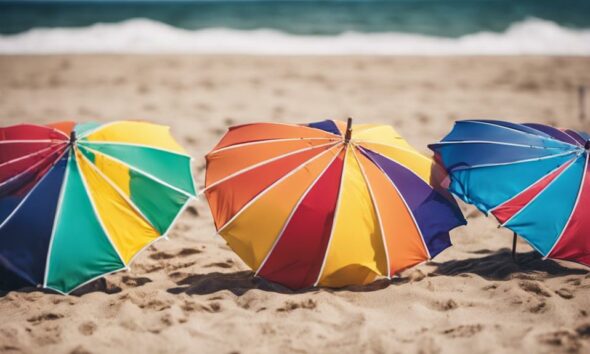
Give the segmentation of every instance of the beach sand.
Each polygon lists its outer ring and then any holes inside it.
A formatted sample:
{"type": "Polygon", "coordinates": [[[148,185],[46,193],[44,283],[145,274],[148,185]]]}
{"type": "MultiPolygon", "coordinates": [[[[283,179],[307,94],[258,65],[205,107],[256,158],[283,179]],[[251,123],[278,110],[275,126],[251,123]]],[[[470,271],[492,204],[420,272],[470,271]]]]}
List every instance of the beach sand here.
{"type": "MultiPolygon", "coordinates": [[[[250,271],[215,232],[206,202],[200,198],[182,217],[167,241],[161,240],[141,255],[129,271],[116,274],[85,288],[75,296],[64,296],[29,290],[0,293],[0,353],[74,353],[271,353],[275,352],[378,353],[485,353],[490,352],[581,353],[590,351],[590,274],[588,268],[571,263],[543,260],[524,242],[518,241],[518,265],[510,259],[511,233],[469,206],[461,204],[470,225],[452,231],[453,246],[430,262],[409,270],[391,281],[383,279],[368,286],[339,289],[315,289],[296,293],[253,277],[250,271]]],[[[455,119],[496,118],[518,122],[535,121],[590,131],[590,124],[578,121],[577,88],[582,84],[590,86],[590,58],[524,57],[263,57],[235,56],[79,56],[20,57],[0,56],[0,124],[6,125],[24,122],[43,123],[57,120],[98,121],[141,119],[170,125],[175,136],[195,158],[195,172],[199,187],[203,184],[204,154],[211,149],[229,125],[255,121],[306,122],[352,116],[356,122],[390,123],[412,144],[428,155],[426,145],[445,136],[455,119]]]]}

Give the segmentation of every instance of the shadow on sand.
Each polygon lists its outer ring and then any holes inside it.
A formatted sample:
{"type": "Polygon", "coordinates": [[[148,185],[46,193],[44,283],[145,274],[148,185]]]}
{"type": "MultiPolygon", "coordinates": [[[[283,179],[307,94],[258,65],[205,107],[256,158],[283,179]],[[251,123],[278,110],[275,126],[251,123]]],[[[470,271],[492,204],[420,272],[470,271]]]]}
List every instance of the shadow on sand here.
{"type": "MultiPolygon", "coordinates": [[[[441,263],[431,262],[435,269],[429,276],[464,276],[470,274],[477,275],[489,280],[506,280],[516,277],[528,277],[532,276],[551,277],[557,277],[573,275],[582,275],[590,273],[587,269],[571,268],[553,260],[544,260],[536,251],[518,254],[516,261],[513,260],[509,249],[502,249],[497,252],[486,250],[475,251],[476,257],[462,260],[453,260],[441,263]]],[[[185,293],[191,295],[207,295],[223,290],[227,290],[238,296],[255,289],[285,294],[299,294],[320,291],[317,287],[295,290],[290,289],[254,276],[252,271],[241,271],[232,273],[212,273],[191,275],[177,282],[177,287],[168,289],[169,293],[176,294],[185,293]]],[[[350,286],[338,289],[324,289],[321,291],[336,292],[346,291],[357,292],[367,292],[380,290],[390,286],[408,283],[411,279],[398,277],[390,280],[386,279],[380,279],[368,285],[350,286]]]]}
{"type": "MultiPolygon", "coordinates": [[[[113,294],[121,292],[123,290],[121,288],[112,284],[107,282],[105,278],[100,278],[73,291],[70,295],[75,296],[82,296],[90,293],[97,292],[101,292],[107,294],[113,294]]],[[[4,297],[11,291],[17,291],[21,293],[27,293],[38,292],[46,294],[58,294],[58,292],[48,289],[39,288],[27,285],[23,285],[19,284],[19,286],[10,286],[2,285],[0,288],[0,298],[4,297]],[[11,290],[4,290],[6,289],[13,289],[11,290]]]]}
{"type": "Polygon", "coordinates": [[[489,280],[507,280],[515,277],[533,275],[531,274],[547,277],[556,277],[572,275],[589,274],[590,270],[579,268],[571,268],[566,266],[562,263],[549,259],[543,260],[541,255],[535,251],[517,254],[516,261],[512,260],[511,249],[504,248],[494,253],[488,250],[482,250],[474,252],[477,256],[472,258],[461,260],[453,260],[441,263],[431,262],[432,265],[436,266],[436,270],[430,275],[459,276],[469,274],[474,274],[489,280]],[[481,256],[485,254],[489,254],[486,256],[481,256]]]}
{"type": "MultiPolygon", "coordinates": [[[[253,289],[284,294],[300,294],[320,291],[317,287],[304,288],[306,289],[293,290],[275,283],[270,282],[258,277],[254,277],[254,273],[250,271],[242,271],[230,273],[221,273],[217,272],[204,274],[197,274],[186,277],[177,283],[178,287],[168,289],[168,292],[175,294],[185,293],[191,295],[205,295],[214,293],[223,290],[227,290],[238,296],[240,296],[253,289]]],[[[322,289],[322,291],[335,292],[345,291],[358,292],[367,292],[381,290],[393,284],[404,283],[409,281],[407,279],[395,278],[390,280],[386,279],[380,279],[368,285],[352,286],[336,289],[322,289]]]]}
{"type": "MultiPolygon", "coordinates": [[[[477,275],[489,280],[508,280],[513,278],[534,276],[541,277],[557,277],[573,275],[584,275],[590,273],[588,269],[576,267],[572,268],[566,266],[562,263],[550,259],[544,260],[537,252],[519,253],[516,262],[512,260],[510,249],[502,249],[497,252],[485,249],[473,252],[477,256],[467,259],[442,262],[429,262],[436,269],[428,276],[466,276],[470,274],[477,275]]],[[[229,273],[214,272],[203,274],[193,274],[177,282],[177,286],[167,290],[171,294],[208,295],[223,290],[227,290],[238,296],[242,295],[251,290],[256,290],[285,294],[297,294],[317,292],[320,288],[314,287],[297,290],[293,290],[275,283],[270,282],[258,277],[254,277],[254,273],[250,271],[240,271],[229,273]]],[[[321,289],[328,292],[368,292],[381,290],[393,285],[398,285],[410,282],[408,277],[397,277],[390,280],[386,279],[379,279],[369,285],[358,285],[335,289],[321,289]]],[[[70,295],[81,296],[89,293],[98,292],[112,294],[120,292],[121,288],[112,284],[101,278],[75,291],[70,295]]],[[[56,292],[32,287],[24,287],[17,291],[25,293],[36,291],[51,294],[56,292]]],[[[0,298],[5,296],[9,291],[0,290],[0,298]]]]}

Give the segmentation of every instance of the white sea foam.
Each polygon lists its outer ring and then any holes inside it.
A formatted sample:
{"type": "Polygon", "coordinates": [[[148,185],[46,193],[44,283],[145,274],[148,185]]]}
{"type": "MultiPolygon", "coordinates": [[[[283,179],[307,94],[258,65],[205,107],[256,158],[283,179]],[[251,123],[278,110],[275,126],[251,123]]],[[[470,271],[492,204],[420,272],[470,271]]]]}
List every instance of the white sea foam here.
{"type": "Polygon", "coordinates": [[[561,27],[553,22],[537,19],[531,19],[513,24],[504,33],[482,32],[463,36],[459,38],[446,38],[404,33],[365,33],[349,32],[333,36],[311,36],[293,35],[266,29],[249,31],[226,29],[183,30],[162,23],[144,19],[133,19],[124,22],[111,24],[98,24],[81,28],[70,28],[34,29],[20,34],[0,36],[0,54],[102,53],[195,53],[218,54],[332,55],[352,54],[403,55],[502,55],[525,54],[564,55],[590,55],[590,29],[577,30],[561,27]]]}

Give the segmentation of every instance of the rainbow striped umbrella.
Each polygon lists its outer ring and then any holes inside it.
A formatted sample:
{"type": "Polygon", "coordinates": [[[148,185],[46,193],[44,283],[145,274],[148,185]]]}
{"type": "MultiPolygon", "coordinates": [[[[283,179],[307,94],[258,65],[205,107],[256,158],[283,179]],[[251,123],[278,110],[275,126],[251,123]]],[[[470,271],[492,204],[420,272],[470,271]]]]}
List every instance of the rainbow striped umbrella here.
{"type": "Polygon", "coordinates": [[[448,230],[465,223],[460,211],[450,195],[432,187],[431,180],[444,179],[444,172],[414,149],[389,126],[373,125],[356,125],[353,129],[350,123],[329,120],[307,125],[292,125],[273,123],[250,124],[232,127],[207,157],[206,185],[204,189],[218,232],[230,246],[257,275],[293,288],[302,288],[317,285],[334,287],[371,282],[379,275],[390,277],[397,272],[435,256],[450,245],[448,230]]]}
{"type": "Polygon", "coordinates": [[[167,127],[147,123],[122,121],[104,124],[93,123],[77,124],[68,122],[46,125],[21,124],[0,129],[0,268],[13,274],[27,283],[65,293],[106,274],[127,268],[137,254],[154,241],[165,236],[180,213],[195,194],[190,163],[191,159],[169,134],[167,127]]]}
{"type": "Polygon", "coordinates": [[[590,265],[590,213],[587,209],[590,205],[590,179],[588,162],[590,145],[590,135],[572,130],[562,130],[539,124],[516,124],[502,121],[480,120],[457,121],[454,128],[441,142],[430,146],[448,170],[451,177],[450,190],[463,200],[474,205],[486,214],[491,213],[505,227],[510,229],[521,236],[534,248],[545,257],[571,260],[590,265]]]}

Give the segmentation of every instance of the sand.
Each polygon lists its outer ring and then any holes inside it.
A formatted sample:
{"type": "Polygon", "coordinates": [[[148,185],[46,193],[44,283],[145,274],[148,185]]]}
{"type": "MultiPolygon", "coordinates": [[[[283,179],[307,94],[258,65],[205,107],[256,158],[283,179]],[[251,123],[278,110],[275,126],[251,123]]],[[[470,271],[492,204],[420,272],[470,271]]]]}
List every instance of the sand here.
{"type": "MultiPolygon", "coordinates": [[[[519,242],[518,264],[510,258],[511,234],[469,206],[461,204],[470,224],[451,233],[454,245],[431,262],[409,270],[391,281],[381,280],[368,286],[336,290],[316,289],[296,293],[252,277],[252,273],[225,244],[222,238],[216,235],[206,202],[199,200],[182,216],[168,241],[160,241],[140,256],[129,271],[112,275],[69,297],[28,289],[0,294],[0,353],[39,353],[249,353],[292,352],[485,353],[490,352],[581,353],[590,351],[590,274],[588,268],[570,263],[542,260],[525,242],[519,242]]],[[[352,116],[357,122],[376,122],[394,125],[413,145],[428,154],[426,145],[439,139],[451,128],[453,119],[498,118],[519,122],[528,120],[590,130],[590,124],[579,122],[576,93],[578,85],[590,85],[590,58],[502,57],[497,58],[297,57],[54,56],[50,57],[0,57],[0,124],[5,125],[23,122],[43,123],[58,120],[94,120],[143,119],[170,125],[179,141],[196,157],[195,171],[200,186],[205,162],[202,157],[231,124],[256,121],[300,122],[352,116]]]]}

